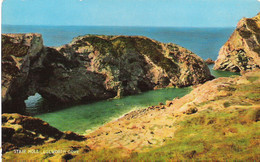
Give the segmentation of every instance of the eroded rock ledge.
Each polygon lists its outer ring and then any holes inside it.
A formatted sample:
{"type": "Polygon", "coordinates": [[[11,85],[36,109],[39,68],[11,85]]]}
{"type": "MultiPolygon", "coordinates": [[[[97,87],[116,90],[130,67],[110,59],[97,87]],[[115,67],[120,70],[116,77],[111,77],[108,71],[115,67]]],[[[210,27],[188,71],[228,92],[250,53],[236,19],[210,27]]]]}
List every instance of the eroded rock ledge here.
{"type": "Polygon", "coordinates": [[[202,59],[187,49],[171,43],[165,44],[145,37],[137,36],[105,36],[89,35],[77,37],[69,44],[55,48],[47,47],[43,46],[43,41],[40,34],[3,34],[2,37],[2,65],[3,69],[2,82],[2,100],[3,112],[15,112],[24,113],[25,109],[24,101],[29,96],[38,93],[46,100],[51,103],[58,104],[74,104],[117,97],[139,93],[148,90],[170,86],[174,86],[183,87],[202,83],[213,78],[208,68],[202,59]]]}
{"type": "Polygon", "coordinates": [[[28,116],[24,116],[19,114],[2,114],[2,145],[3,153],[26,146],[38,145],[46,143],[52,143],[58,141],[56,140],[64,139],[68,140],[81,141],[85,140],[85,137],[74,133],[69,131],[65,132],[62,132],[45,122],[40,119],[28,116]]]}
{"type": "Polygon", "coordinates": [[[219,53],[219,57],[215,63],[214,69],[219,70],[229,71],[236,72],[242,72],[252,70],[258,68],[260,68],[260,12],[258,15],[252,18],[244,18],[240,20],[235,31],[233,33],[229,39],[221,49],[219,53]]]}

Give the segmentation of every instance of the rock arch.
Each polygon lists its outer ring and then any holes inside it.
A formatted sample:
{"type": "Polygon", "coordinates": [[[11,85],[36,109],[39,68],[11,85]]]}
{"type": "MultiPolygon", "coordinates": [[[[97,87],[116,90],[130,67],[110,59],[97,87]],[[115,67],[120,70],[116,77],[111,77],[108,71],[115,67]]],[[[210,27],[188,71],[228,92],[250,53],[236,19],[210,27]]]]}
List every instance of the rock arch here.
{"type": "Polygon", "coordinates": [[[76,38],[69,44],[55,48],[47,47],[43,46],[43,41],[40,34],[2,34],[2,41],[2,107],[3,112],[12,112],[25,113],[25,105],[24,101],[30,96],[38,93],[48,102],[55,106],[82,103],[84,103],[116,97],[119,89],[121,89],[120,95],[129,95],[156,88],[163,88],[169,86],[175,86],[182,87],[202,83],[213,78],[207,66],[202,59],[187,49],[171,43],[164,44],[148,38],[139,36],[106,36],[88,35],[76,38]]]}

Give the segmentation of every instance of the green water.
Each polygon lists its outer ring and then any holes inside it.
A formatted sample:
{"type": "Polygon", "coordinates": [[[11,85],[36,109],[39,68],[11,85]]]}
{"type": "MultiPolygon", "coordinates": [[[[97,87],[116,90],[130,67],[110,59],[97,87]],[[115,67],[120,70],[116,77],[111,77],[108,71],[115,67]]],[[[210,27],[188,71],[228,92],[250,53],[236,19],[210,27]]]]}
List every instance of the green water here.
{"type": "Polygon", "coordinates": [[[221,77],[229,77],[233,75],[240,75],[240,73],[232,72],[225,71],[221,71],[213,70],[213,66],[215,65],[211,64],[213,65],[208,65],[209,68],[212,75],[216,77],[216,78],[221,77]]]}
{"type": "Polygon", "coordinates": [[[149,107],[147,106],[157,105],[161,102],[165,103],[166,100],[171,100],[176,97],[181,97],[185,95],[191,91],[191,88],[187,87],[188,88],[169,88],[150,91],[142,93],[137,95],[129,96],[120,99],[101,101],[95,103],[89,104],[70,107],[70,108],[54,112],[37,115],[36,116],[47,122],[51,125],[57,128],[62,131],[66,131],[69,130],[80,134],[84,134],[86,130],[93,130],[110,121],[118,118],[124,114],[130,111],[134,110],[149,107]]]}
{"type": "MultiPolygon", "coordinates": [[[[171,100],[177,97],[181,97],[187,94],[192,90],[188,87],[186,88],[169,88],[145,92],[137,95],[129,96],[125,97],[121,99],[101,101],[89,104],[75,106],[65,109],[53,112],[37,115],[34,117],[38,117],[47,122],[51,125],[57,128],[62,131],[66,131],[70,130],[80,134],[86,133],[86,130],[91,131],[101,126],[106,123],[116,119],[129,112],[134,110],[139,109],[145,108],[149,106],[156,105],[161,102],[163,103],[167,100],[171,100]]],[[[232,75],[239,75],[239,73],[226,72],[220,71],[216,71],[212,69],[213,65],[210,66],[211,74],[217,77],[228,77],[232,75]]],[[[38,109],[33,106],[35,104],[29,102],[40,98],[38,94],[28,101],[28,107],[38,109]]]]}

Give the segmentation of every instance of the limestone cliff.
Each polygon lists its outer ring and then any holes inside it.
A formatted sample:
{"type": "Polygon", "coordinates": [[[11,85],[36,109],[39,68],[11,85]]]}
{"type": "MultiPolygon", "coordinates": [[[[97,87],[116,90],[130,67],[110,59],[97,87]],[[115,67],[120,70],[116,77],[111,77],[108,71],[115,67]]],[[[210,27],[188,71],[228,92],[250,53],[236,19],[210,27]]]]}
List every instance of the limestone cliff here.
{"type": "Polygon", "coordinates": [[[202,59],[187,49],[171,43],[165,44],[145,37],[137,36],[106,36],[88,35],[75,38],[71,43],[57,48],[44,47],[41,35],[37,34],[4,34],[2,39],[3,47],[3,58],[2,62],[3,68],[3,76],[2,83],[3,91],[2,95],[3,99],[3,112],[24,112],[24,100],[29,96],[38,92],[46,100],[54,105],[61,104],[71,104],[82,103],[139,93],[148,90],[170,86],[175,86],[182,87],[202,83],[213,78],[210,73],[208,68],[202,59]]]}
{"type": "Polygon", "coordinates": [[[218,59],[216,60],[214,68],[216,70],[222,70],[226,71],[239,72],[246,71],[258,68],[260,68],[260,12],[258,15],[252,18],[244,18],[240,20],[235,31],[233,33],[229,39],[220,50],[218,59]]]}
{"type": "Polygon", "coordinates": [[[28,77],[31,71],[31,66],[40,56],[44,54],[43,50],[44,50],[42,38],[40,34],[3,34],[2,37],[2,97],[2,112],[23,112],[25,107],[24,101],[27,97],[27,93],[28,89],[28,77]]]}

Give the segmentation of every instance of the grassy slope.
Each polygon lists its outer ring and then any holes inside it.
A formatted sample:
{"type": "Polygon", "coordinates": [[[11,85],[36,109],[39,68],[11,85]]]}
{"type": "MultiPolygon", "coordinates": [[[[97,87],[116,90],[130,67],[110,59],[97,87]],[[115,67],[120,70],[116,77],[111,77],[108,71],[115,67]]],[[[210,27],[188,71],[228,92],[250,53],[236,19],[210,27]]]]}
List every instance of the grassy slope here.
{"type": "Polygon", "coordinates": [[[197,114],[191,117],[187,117],[186,121],[178,122],[183,127],[176,131],[174,139],[169,141],[163,146],[152,150],[148,152],[136,155],[133,159],[136,160],[167,160],[171,159],[178,160],[188,160],[186,159],[202,160],[259,160],[260,146],[259,148],[260,140],[259,122],[255,122],[255,118],[257,110],[252,110],[245,107],[243,108],[232,108],[227,111],[205,111],[197,114]]]}
{"type": "MultiPolygon", "coordinates": [[[[107,124],[94,132],[88,135],[89,140],[82,142],[72,142],[64,140],[54,143],[41,146],[34,146],[33,149],[39,149],[40,151],[54,149],[69,149],[77,147],[79,154],[75,153],[71,153],[74,160],[136,160],[147,160],[152,161],[163,160],[187,160],[191,159],[198,160],[254,160],[258,161],[260,158],[260,94],[260,69],[259,71],[248,73],[240,77],[232,78],[220,78],[210,81],[195,89],[189,94],[180,99],[173,100],[171,105],[165,106],[161,106],[153,107],[130,113],[118,120],[107,124]],[[93,150],[89,152],[84,151],[87,144],[93,150]],[[197,112],[192,114],[189,112],[197,112]]],[[[7,159],[43,159],[54,160],[61,159],[64,154],[37,154],[29,157],[28,154],[16,154],[9,152],[3,156],[7,159]]]]}

